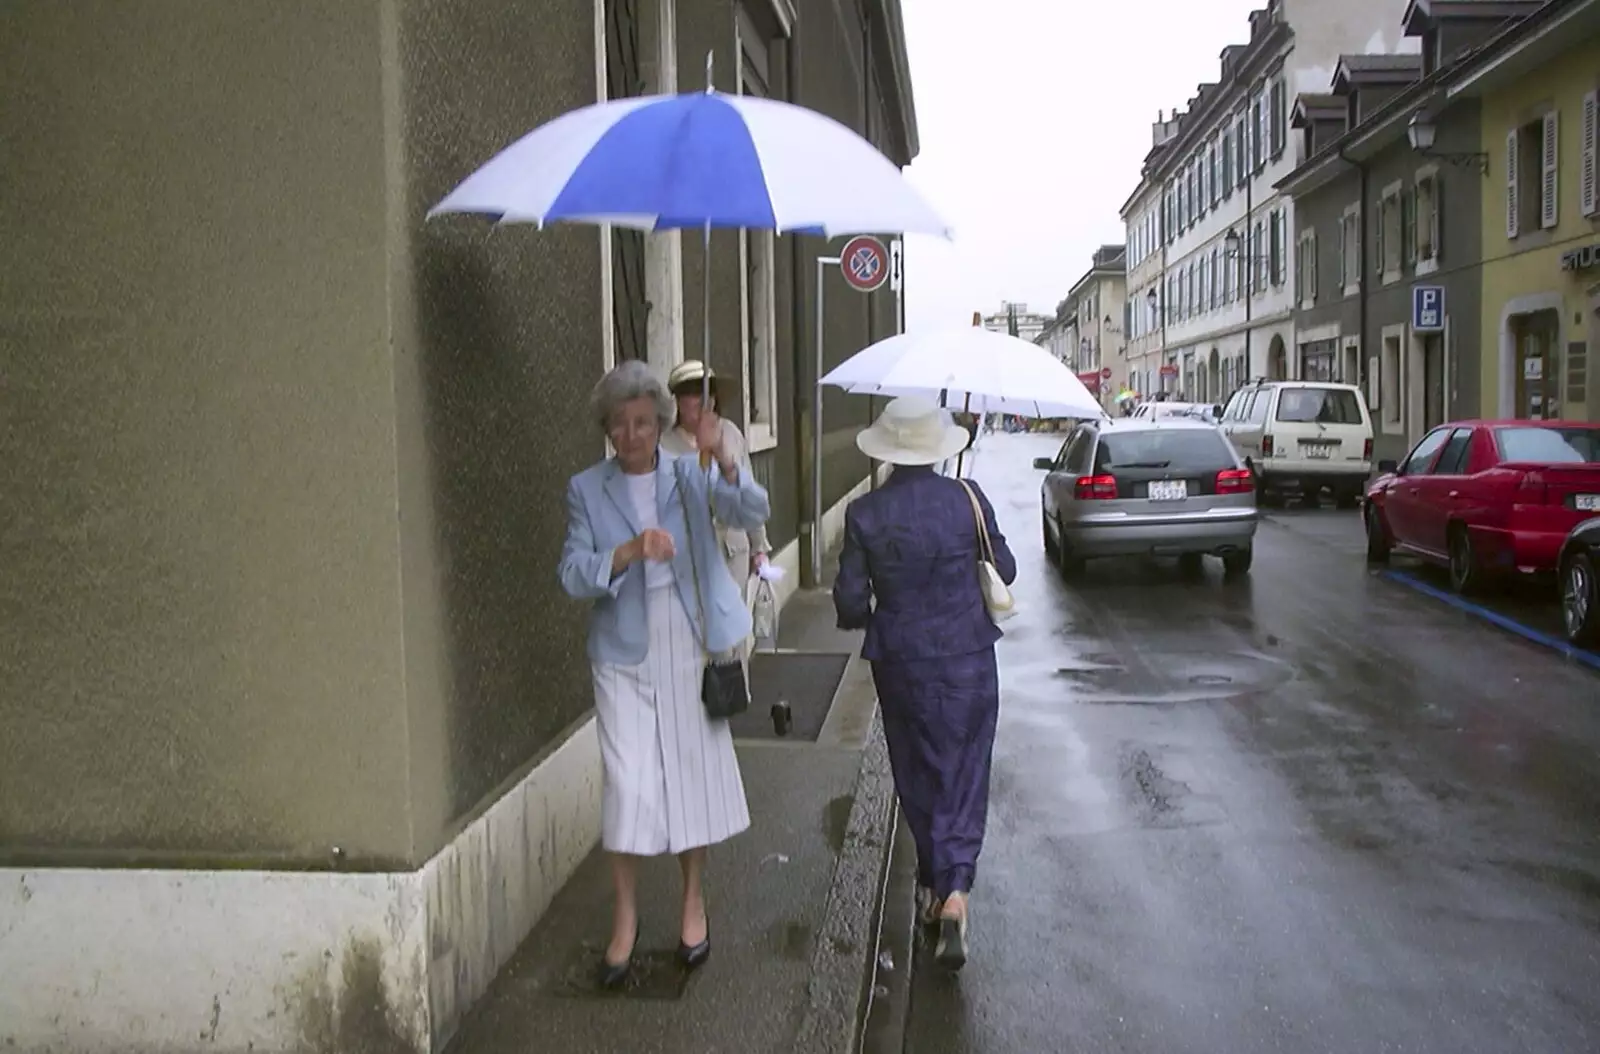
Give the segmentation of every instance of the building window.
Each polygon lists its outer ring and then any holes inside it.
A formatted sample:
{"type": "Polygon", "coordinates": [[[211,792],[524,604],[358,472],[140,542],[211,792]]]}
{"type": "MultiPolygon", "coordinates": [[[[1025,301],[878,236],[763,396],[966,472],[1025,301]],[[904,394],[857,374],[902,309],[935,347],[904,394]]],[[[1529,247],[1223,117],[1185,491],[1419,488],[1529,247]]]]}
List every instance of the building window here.
{"type": "Polygon", "coordinates": [[[1399,281],[1403,258],[1402,232],[1403,228],[1402,201],[1402,184],[1397,182],[1384,188],[1380,202],[1376,232],[1376,258],[1381,274],[1381,279],[1385,284],[1399,281]]]}
{"type": "Polygon", "coordinates": [[[1272,285],[1280,287],[1284,285],[1287,277],[1286,244],[1286,217],[1283,209],[1275,209],[1270,215],[1269,261],[1272,285]]]}
{"type": "MultiPolygon", "coordinates": [[[[778,407],[775,274],[776,236],[773,231],[745,230],[740,232],[742,261],[744,269],[742,285],[742,314],[746,375],[745,380],[748,442],[752,450],[766,449],[776,445],[778,407]]],[[[770,97],[769,61],[774,41],[762,35],[741,6],[738,12],[736,35],[741,58],[738,93],[770,97]]]]}
{"type": "Polygon", "coordinates": [[[1418,174],[1415,191],[1415,203],[1413,211],[1414,241],[1418,273],[1425,273],[1437,267],[1439,259],[1440,205],[1441,204],[1439,176],[1435,169],[1418,174]]]}
{"type": "Polygon", "coordinates": [[[1242,113],[1238,117],[1234,139],[1235,145],[1235,171],[1236,187],[1241,188],[1245,186],[1248,174],[1249,127],[1247,115],[1242,113]]]}
{"type": "Polygon", "coordinates": [[[1506,147],[1506,229],[1508,238],[1515,239],[1528,230],[1554,228],[1558,221],[1558,115],[1554,110],[1524,124],[1508,133],[1506,147]]]}
{"type": "Polygon", "coordinates": [[[1210,264],[1211,282],[1209,302],[1210,308],[1214,310],[1221,306],[1223,281],[1222,276],[1221,257],[1218,248],[1214,246],[1211,251],[1210,264]]]}
{"type": "Polygon", "coordinates": [[[1268,274],[1267,267],[1268,261],[1263,223],[1257,220],[1252,229],[1250,256],[1252,267],[1252,291],[1258,295],[1265,292],[1268,274]]]}
{"type": "Polygon", "coordinates": [[[1306,307],[1315,303],[1317,291],[1316,262],[1316,241],[1314,229],[1307,229],[1301,233],[1298,239],[1296,259],[1296,287],[1295,294],[1297,302],[1306,307]]]}
{"type": "Polygon", "coordinates": [[[1262,130],[1264,126],[1263,101],[1260,94],[1256,94],[1251,99],[1249,115],[1250,125],[1250,171],[1254,173],[1259,171],[1262,165],[1264,155],[1262,130]]]}
{"type": "Polygon", "coordinates": [[[1223,132],[1220,147],[1220,189],[1224,199],[1231,197],[1234,182],[1233,175],[1233,148],[1234,136],[1230,125],[1229,129],[1223,132]]]}
{"type": "Polygon", "coordinates": [[[1347,297],[1358,292],[1360,279],[1361,240],[1359,222],[1360,218],[1359,205],[1352,205],[1346,209],[1341,221],[1339,244],[1339,285],[1347,297]]]}

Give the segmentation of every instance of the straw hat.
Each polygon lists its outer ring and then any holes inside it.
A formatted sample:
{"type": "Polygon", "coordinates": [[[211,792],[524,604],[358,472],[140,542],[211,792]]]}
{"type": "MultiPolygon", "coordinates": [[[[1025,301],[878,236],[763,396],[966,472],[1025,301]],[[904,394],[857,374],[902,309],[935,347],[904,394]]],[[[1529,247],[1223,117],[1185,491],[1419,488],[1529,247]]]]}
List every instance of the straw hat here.
{"type": "Polygon", "coordinates": [[[971,438],[966,430],[954,424],[949,413],[921,397],[899,397],[890,402],[875,422],[857,436],[857,447],[870,458],[896,465],[917,466],[937,464],[957,454],[965,448],[971,438]]]}
{"type": "Polygon", "coordinates": [[[717,376],[714,370],[708,370],[700,359],[688,359],[675,366],[669,373],[667,384],[668,390],[675,394],[682,388],[692,383],[698,386],[705,378],[709,377],[710,388],[715,393],[717,386],[717,376]]]}

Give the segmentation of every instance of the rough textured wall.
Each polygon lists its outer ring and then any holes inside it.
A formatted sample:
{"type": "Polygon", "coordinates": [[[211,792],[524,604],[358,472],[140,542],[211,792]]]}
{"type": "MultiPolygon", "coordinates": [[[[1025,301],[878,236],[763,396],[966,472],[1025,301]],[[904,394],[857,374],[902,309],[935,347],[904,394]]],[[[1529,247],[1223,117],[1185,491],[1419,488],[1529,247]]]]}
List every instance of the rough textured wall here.
{"type": "Polygon", "coordinates": [[[356,864],[399,861],[409,854],[394,475],[394,377],[386,339],[383,139],[378,4],[199,4],[177,0],[29,0],[0,6],[0,141],[6,143],[0,270],[0,714],[0,855],[8,859],[321,865],[336,845],[356,864]]]}
{"type": "Polygon", "coordinates": [[[478,217],[423,218],[428,207],[492,155],[536,125],[596,99],[591,6],[547,4],[537,16],[515,0],[466,4],[437,0],[404,0],[390,57],[398,136],[394,160],[400,203],[390,218],[399,407],[407,667],[419,859],[437,849],[450,829],[593,704],[584,647],[587,608],[564,598],[556,583],[556,566],[565,530],[566,478],[604,455],[603,435],[588,413],[588,396],[602,365],[599,236],[594,227],[493,227],[478,217]]]}

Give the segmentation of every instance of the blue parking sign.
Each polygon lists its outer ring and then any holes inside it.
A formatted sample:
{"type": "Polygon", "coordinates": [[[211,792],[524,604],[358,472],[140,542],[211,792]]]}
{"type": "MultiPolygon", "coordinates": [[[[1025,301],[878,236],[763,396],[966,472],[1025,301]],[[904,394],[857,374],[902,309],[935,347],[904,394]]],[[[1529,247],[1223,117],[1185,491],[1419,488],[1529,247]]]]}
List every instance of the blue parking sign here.
{"type": "Polygon", "coordinates": [[[1444,329],[1445,311],[1445,291],[1443,286],[1413,286],[1413,294],[1411,328],[1417,332],[1440,332],[1444,329]]]}

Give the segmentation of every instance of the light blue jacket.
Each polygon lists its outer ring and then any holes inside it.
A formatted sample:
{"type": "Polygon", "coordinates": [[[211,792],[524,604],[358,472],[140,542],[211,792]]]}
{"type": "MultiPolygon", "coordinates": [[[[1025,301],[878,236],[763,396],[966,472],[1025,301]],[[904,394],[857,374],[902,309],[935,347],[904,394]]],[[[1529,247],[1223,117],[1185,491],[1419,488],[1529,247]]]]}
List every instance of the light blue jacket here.
{"type": "MultiPolygon", "coordinates": [[[[762,526],[770,514],[769,495],[741,466],[737,483],[726,482],[717,468],[701,469],[697,456],[677,457],[662,451],[658,458],[656,491],[660,527],[673,535],[676,555],[673,564],[677,594],[702,645],[713,654],[730,650],[745,640],[752,630],[749,609],[728,572],[713,523],[711,503],[720,522],[749,530],[762,526]],[[706,632],[702,632],[700,603],[695,594],[696,570],[703,595],[706,632]],[[685,508],[693,519],[686,525],[685,508]]],[[[559,568],[560,582],[570,597],[595,601],[590,616],[587,652],[592,661],[635,666],[647,657],[648,641],[644,563],[635,563],[613,579],[611,569],[614,550],[640,534],[622,467],[612,458],[593,466],[571,478],[567,491],[568,529],[559,568]]]]}

